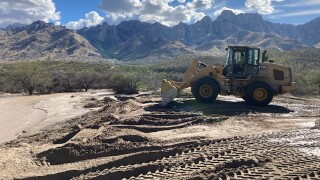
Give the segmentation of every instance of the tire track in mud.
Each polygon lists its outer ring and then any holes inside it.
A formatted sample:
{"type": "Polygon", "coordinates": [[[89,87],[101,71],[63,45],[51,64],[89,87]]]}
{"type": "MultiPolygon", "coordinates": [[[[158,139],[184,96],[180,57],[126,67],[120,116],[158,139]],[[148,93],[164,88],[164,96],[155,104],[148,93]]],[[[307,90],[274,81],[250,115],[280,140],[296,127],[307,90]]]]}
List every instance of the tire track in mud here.
{"type": "Polygon", "coordinates": [[[161,148],[157,150],[147,150],[137,154],[131,155],[122,159],[104,164],[84,170],[61,172],[56,174],[40,177],[28,178],[31,179],[52,179],[66,177],[76,179],[90,178],[91,179],[195,179],[248,179],[289,178],[304,178],[315,179],[320,178],[320,156],[305,154],[300,148],[318,148],[320,143],[313,140],[320,138],[320,131],[316,129],[304,129],[302,130],[296,130],[252,136],[213,140],[204,140],[177,144],[161,148]],[[296,140],[302,140],[309,143],[296,144],[292,142],[296,140]]]}
{"type": "MultiPolygon", "coordinates": [[[[139,179],[168,179],[175,178],[180,179],[193,178],[197,177],[207,179],[225,179],[229,178],[246,179],[258,178],[260,179],[273,177],[276,178],[306,178],[308,173],[313,172],[315,177],[319,172],[315,172],[320,169],[320,158],[316,156],[307,156],[302,152],[297,149],[293,148],[286,142],[273,142],[269,140],[274,136],[281,137],[282,133],[266,135],[258,137],[224,139],[220,141],[212,142],[200,142],[196,148],[187,149],[181,153],[174,156],[166,157],[147,164],[142,164],[144,168],[136,167],[136,164],[126,167],[120,167],[109,170],[102,171],[95,176],[91,173],[88,177],[100,179],[118,178],[139,179]],[[139,172],[146,171],[137,176],[131,176],[135,168],[139,172]],[[152,170],[156,165],[159,167],[156,171],[152,170]],[[127,174],[128,170],[132,173],[127,174]],[[153,168],[148,168],[149,166],[153,168]]],[[[305,137],[311,137],[315,136],[313,131],[307,131],[300,132],[291,132],[291,137],[302,135],[305,137]]],[[[315,135],[320,136],[319,132],[315,135]]],[[[316,145],[310,145],[311,148],[316,145]]],[[[288,133],[283,136],[287,137],[288,133]]]]}
{"type": "MultiPolygon", "coordinates": [[[[45,158],[50,164],[55,165],[70,163],[102,157],[134,153],[144,151],[149,151],[166,149],[168,146],[163,144],[153,145],[148,145],[149,140],[145,137],[137,135],[123,135],[112,138],[103,137],[100,139],[95,139],[93,144],[91,143],[88,144],[68,142],[83,130],[91,128],[89,127],[81,129],[76,128],[71,132],[54,141],[53,144],[63,144],[61,147],[50,149],[37,155],[38,159],[45,158]],[[120,139],[131,143],[125,148],[121,147],[117,144],[113,145],[115,143],[120,139]],[[68,154],[68,157],[63,155],[68,154]],[[131,148],[130,145],[134,145],[131,148]]],[[[173,112],[165,113],[152,113],[147,115],[143,115],[137,119],[126,120],[121,122],[117,121],[110,122],[104,129],[113,128],[126,130],[131,129],[146,133],[150,132],[154,132],[172,129],[176,129],[202,123],[216,123],[226,119],[223,117],[204,118],[196,114],[180,112],[181,113],[173,112]]],[[[102,128],[102,126],[96,127],[94,128],[97,129],[102,128]]]]}

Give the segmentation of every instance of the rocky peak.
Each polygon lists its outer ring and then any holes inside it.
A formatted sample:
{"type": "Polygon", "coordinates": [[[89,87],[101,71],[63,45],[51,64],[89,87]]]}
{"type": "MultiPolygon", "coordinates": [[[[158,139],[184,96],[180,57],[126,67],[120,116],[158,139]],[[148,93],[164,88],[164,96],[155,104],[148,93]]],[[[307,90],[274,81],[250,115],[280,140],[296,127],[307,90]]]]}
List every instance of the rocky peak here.
{"type": "Polygon", "coordinates": [[[119,25],[118,23],[117,27],[138,27],[144,24],[148,24],[138,20],[130,20],[128,21],[122,21],[119,25]]]}
{"type": "Polygon", "coordinates": [[[25,30],[26,31],[29,33],[38,31],[43,29],[50,28],[62,28],[62,26],[55,26],[55,25],[51,23],[47,23],[42,21],[35,21],[31,24],[27,25],[23,25],[12,27],[8,27],[6,30],[12,34],[18,33],[25,30]]]}
{"type": "Polygon", "coordinates": [[[200,21],[197,21],[197,23],[202,24],[211,24],[212,23],[212,19],[208,16],[204,16],[200,21]]]}
{"type": "Polygon", "coordinates": [[[244,14],[239,14],[237,15],[238,19],[238,20],[242,21],[246,21],[245,20],[247,21],[256,22],[262,22],[264,21],[261,15],[257,13],[248,13],[244,14]]]}
{"type": "Polygon", "coordinates": [[[225,20],[238,24],[247,24],[245,25],[252,24],[263,23],[264,21],[261,15],[257,13],[248,13],[244,14],[242,13],[237,15],[233,13],[233,12],[229,10],[226,10],[221,13],[221,14],[217,19],[217,21],[222,20],[226,21],[225,20]]]}
{"type": "Polygon", "coordinates": [[[201,19],[202,20],[196,22],[194,26],[193,26],[195,31],[194,33],[198,34],[202,35],[201,36],[212,32],[213,30],[213,23],[210,17],[209,16],[205,16],[205,17],[201,19]]]}
{"type": "Polygon", "coordinates": [[[153,25],[159,27],[167,27],[158,22],[154,22],[153,25]]]}
{"type": "Polygon", "coordinates": [[[110,25],[106,22],[104,22],[103,21],[102,26],[108,26],[110,25]]]}
{"type": "Polygon", "coordinates": [[[198,35],[203,36],[205,35],[213,32],[213,23],[210,17],[209,16],[205,16],[205,17],[201,19],[202,20],[196,22],[194,26],[194,35],[198,35]]]}
{"type": "Polygon", "coordinates": [[[238,26],[244,28],[242,29],[246,29],[250,31],[259,32],[263,32],[265,31],[265,27],[264,26],[265,22],[260,14],[254,13],[248,13],[246,14],[241,14],[237,15],[236,21],[238,26]]]}
{"type": "Polygon", "coordinates": [[[30,25],[26,26],[27,28],[28,29],[32,31],[36,31],[51,27],[52,27],[55,25],[51,23],[47,23],[42,21],[35,21],[30,25]]]}
{"type": "Polygon", "coordinates": [[[177,29],[186,28],[189,26],[185,23],[181,22],[178,22],[180,23],[174,26],[173,25],[173,29],[177,29]]]}
{"type": "Polygon", "coordinates": [[[13,23],[15,24],[11,24],[5,27],[3,30],[11,30],[25,26],[27,25],[19,23],[13,23]]]}
{"type": "Polygon", "coordinates": [[[226,10],[221,13],[221,14],[216,20],[214,23],[219,27],[224,29],[230,31],[230,33],[226,32],[223,32],[227,34],[233,33],[231,31],[233,31],[232,29],[236,28],[244,30],[247,30],[255,32],[264,32],[265,30],[265,25],[264,27],[265,22],[260,14],[254,13],[239,14],[237,15],[232,12],[233,11],[226,10]]]}
{"type": "Polygon", "coordinates": [[[225,10],[220,14],[222,15],[218,16],[217,20],[235,20],[236,16],[237,15],[233,13],[233,12],[229,10],[225,10]]]}

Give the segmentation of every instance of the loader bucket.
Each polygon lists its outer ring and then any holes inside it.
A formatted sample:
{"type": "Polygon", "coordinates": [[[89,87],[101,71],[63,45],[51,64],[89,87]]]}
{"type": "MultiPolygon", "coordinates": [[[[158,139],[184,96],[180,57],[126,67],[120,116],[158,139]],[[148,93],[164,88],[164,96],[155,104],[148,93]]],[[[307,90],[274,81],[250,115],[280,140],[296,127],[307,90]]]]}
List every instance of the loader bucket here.
{"type": "Polygon", "coordinates": [[[175,98],[176,98],[178,94],[178,90],[176,86],[174,86],[171,82],[166,80],[165,78],[162,82],[161,89],[161,95],[162,101],[161,106],[165,106],[175,98]]]}

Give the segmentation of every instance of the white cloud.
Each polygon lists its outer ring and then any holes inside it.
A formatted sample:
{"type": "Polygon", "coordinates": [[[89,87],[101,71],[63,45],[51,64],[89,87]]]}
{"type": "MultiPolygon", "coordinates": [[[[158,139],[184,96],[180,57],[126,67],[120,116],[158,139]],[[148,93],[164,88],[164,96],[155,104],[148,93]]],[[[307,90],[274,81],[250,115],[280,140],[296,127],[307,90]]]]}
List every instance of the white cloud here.
{"type": "Polygon", "coordinates": [[[209,9],[211,8],[214,1],[215,0],[194,0],[191,2],[187,3],[187,7],[188,6],[192,8],[199,9],[203,8],[204,9],[209,9]]]}
{"type": "Polygon", "coordinates": [[[304,7],[315,6],[320,5],[320,1],[318,0],[304,0],[303,2],[293,1],[290,2],[290,3],[278,5],[281,7],[304,7]]]}
{"type": "Polygon", "coordinates": [[[195,21],[199,21],[205,17],[206,16],[205,13],[201,12],[197,14],[194,16],[195,21]]]}
{"type": "Polygon", "coordinates": [[[140,0],[102,0],[99,5],[99,8],[111,13],[131,13],[138,9],[142,6],[142,4],[140,0]]]}
{"type": "Polygon", "coordinates": [[[120,22],[124,20],[132,19],[134,15],[135,14],[141,9],[142,5],[142,4],[141,0],[101,0],[99,7],[100,9],[106,12],[106,18],[112,23],[116,23],[120,22]]]}
{"type": "Polygon", "coordinates": [[[224,10],[228,10],[233,12],[233,13],[237,15],[237,14],[246,13],[242,10],[238,9],[234,9],[226,7],[224,7],[214,12],[214,16],[216,17],[220,15],[221,15],[221,14],[224,10]]]}
{"type": "Polygon", "coordinates": [[[60,12],[56,11],[55,5],[52,0],[1,0],[0,3],[0,26],[6,26],[10,24],[16,23],[29,24],[34,21],[39,20],[46,21],[44,22],[55,21],[60,20],[60,12]]]}
{"type": "MultiPolygon", "coordinates": [[[[175,7],[169,4],[175,0],[120,0],[116,1],[112,0],[101,0],[100,9],[106,12],[106,18],[108,22],[113,23],[117,23],[123,20],[134,19],[138,19],[145,22],[151,22],[149,23],[158,22],[167,26],[173,26],[181,22],[189,22],[192,20],[200,20],[198,19],[205,16],[202,10],[211,8],[215,0],[194,0],[185,4],[185,5],[181,4],[175,7]]],[[[179,0],[180,3],[185,3],[185,0],[179,0]]]]}
{"type": "Polygon", "coordinates": [[[162,6],[157,5],[151,6],[146,4],[148,8],[144,8],[141,12],[143,12],[138,16],[141,21],[153,23],[154,22],[159,22],[164,25],[169,26],[173,26],[179,23],[180,22],[189,22],[194,16],[198,14],[194,11],[190,9],[185,6],[179,5],[181,6],[172,7],[167,4],[163,4],[162,6]]]}
{"type": "Polygon", "coordinates": [[[270,0],[246,0],[245,5],[248,8],[252,10],[254,10],[261,14],[270,14],[274,12],[275,11],[273,6],[272,5],[272,1],[270,0]]]}
{"type": "Polygon", "coordinates": [[[302,11],[295,12],[285,13],[277,15],[272,16],[271,18],[287,17],[303,16],[311,15],[320,14],[320,10],[318,9],[309,10],[311,9],[302,11]]]}
{"type": "Polygon", "coordinates": [[[70,29],[81,29],[79,28],[94,26],[102,23],[104,19],[104,18],[100,16],[97,12],[93,11],[90,12],[86,14],[85,15],[86,18],[84,19],[80,19],[77,21],[72,21],[66,24],[66,27],[70,29]]]}
{"type": "Polygon", "coordinates": [[[180,3],[185,3],[187,1],[185,0],[176,0],[180,3]]]}

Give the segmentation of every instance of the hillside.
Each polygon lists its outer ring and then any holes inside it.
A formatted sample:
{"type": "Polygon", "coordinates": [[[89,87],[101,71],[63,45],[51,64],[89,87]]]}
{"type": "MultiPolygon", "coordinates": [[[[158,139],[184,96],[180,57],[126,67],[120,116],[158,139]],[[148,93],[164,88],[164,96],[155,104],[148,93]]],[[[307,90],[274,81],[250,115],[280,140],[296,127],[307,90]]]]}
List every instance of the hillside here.
{"type": "Polygon", "coordinates": [[[14,60],[37,59],[45,59],[52,60],[70,58],[80,60],[88,59],[93,58],[97,58],[101,57],[98,51],[85,39],[74,31],[61,26],[57,26],[40,21],[37,21],[29,25],[13,27],[0,30],[0,60],[14,60]]]}

